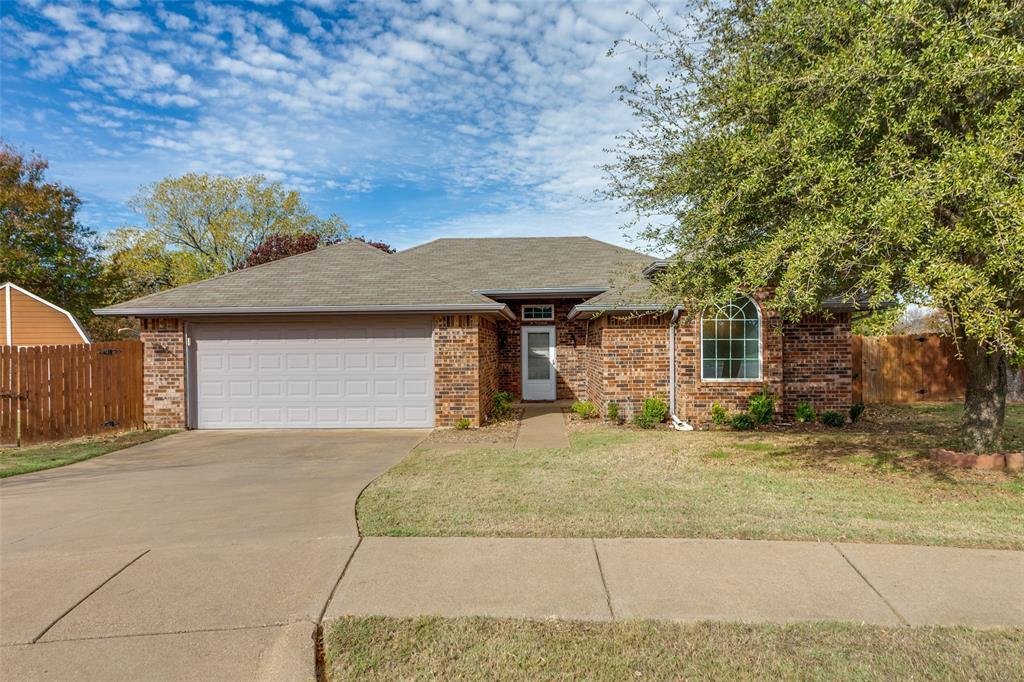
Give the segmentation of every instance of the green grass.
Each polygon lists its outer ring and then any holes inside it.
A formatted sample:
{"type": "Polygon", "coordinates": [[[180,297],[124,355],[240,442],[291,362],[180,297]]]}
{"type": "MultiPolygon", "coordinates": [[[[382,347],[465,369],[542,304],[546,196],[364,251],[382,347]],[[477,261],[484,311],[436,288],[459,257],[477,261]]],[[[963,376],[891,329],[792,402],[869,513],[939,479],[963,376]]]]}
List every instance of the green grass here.
{"type": "Polygon", "coordinates": [[[33,472],[58,467],[77,462],[150,441],[175,433],[175,430],[140,430],[102,436],[97,436],[17,448],[0,449],[0,478],[33,472]]]}
{"type": "Polygon", "coordinates": [[[570,680],[670,680],[693,679],[751,680],[1021,680],[1024,655],[1024,629],[984,630],[945,627],[893,628],[835,623],[806,623],[782,626],[717,623],[679,624],[640,621],[604,624],[557,621],[538,622],[474,618],[443,619],[433,618],[406,619],[370,617],[336,620],[324,636],[328,680],[570,680]]]}
{"type": "MultiPolygon", "coordinates": [[[[957,410],[944,405],[909,408],[871,408],[864,423],[842,429],[822,427],[740,433],[729,431],[698,432],[638,431],[591,424],[574,426],[569,449],[514,450],[480,446],[458,451],[418,449],[372,484],[359,499],[357,513],[363,535],[582,537],[688,537],[846,541],[1024,549],[1024,475],[940,468],[925,457],[926,448],[955,440],[957,410]]],[[[1014,405],[1008,417],[1007,443],[1024,450],[1024,406],[1014,405]]]]}

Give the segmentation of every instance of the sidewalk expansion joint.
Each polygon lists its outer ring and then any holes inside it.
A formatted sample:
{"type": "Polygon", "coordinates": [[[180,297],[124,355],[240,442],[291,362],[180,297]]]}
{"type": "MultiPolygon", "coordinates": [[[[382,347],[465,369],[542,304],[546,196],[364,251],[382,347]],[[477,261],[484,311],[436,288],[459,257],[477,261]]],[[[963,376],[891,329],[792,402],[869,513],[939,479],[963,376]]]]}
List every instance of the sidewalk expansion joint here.
{"type": "Polygon", "coordinates": [[[359,536],[356,544],[345,563],[340,573],[320,611],[317,621],[318,625],[322,624],[327,609],[334,598],[335,594],[349,567],[361,545],[363,537],[359,536]]]}
{"type": "Polygon", "coordinates": [[[616,618],[609,589],[607,583],[596,544],[596,540],[591,538],[592,547],[600,576],[611,620],[615,620],[616,618]]]}
{"type": "Polygon", "coordinates": [[[852,561],[836,544],[830,542],[829,544],[839,553],[846,562],[868,586],[883,602],[892,612],[897,618],[902,626],[909,626],[910,624],[895,607],[871,582],[852,561]]]}
{"type": "Polygon", "coordinates": [[[48,640],[44,642],[32,642],[39,646],[58,643],[81,641],[119,639],[160,636],[218,632],[231,632],[249,630],[254,630],[284,627],[292,623],[286,622],[276,622],[267,624],[234,626],[201,628],[178,630],[142,632],[96,635],[48,640]]]}
{"type": "Polygon", "coordinates": [[[104,586],[144,556],[150,552],[150,549],[146,549],[132,559],[93,589],[67,609],[45,627],[36,637],[31,640],[32,645],[36,643],[60,621],[104,586]]]}

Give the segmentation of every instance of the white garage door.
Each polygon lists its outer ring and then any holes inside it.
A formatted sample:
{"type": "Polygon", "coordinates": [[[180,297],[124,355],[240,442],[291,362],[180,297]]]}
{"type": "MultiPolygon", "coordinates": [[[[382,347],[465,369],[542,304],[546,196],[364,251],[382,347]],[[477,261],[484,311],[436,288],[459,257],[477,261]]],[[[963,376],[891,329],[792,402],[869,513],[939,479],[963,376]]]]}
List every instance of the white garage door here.
{"type": "Polygon", "coordinates": [[[397,319],[361,318],[336,322],[198,323],[190,325],[194,362],[192,402],[196,407],[194,425],[198,428],[361,428],[432,427],[434,419],[433,396],[433,356],[430,321],[422,318],[397,319]]]}

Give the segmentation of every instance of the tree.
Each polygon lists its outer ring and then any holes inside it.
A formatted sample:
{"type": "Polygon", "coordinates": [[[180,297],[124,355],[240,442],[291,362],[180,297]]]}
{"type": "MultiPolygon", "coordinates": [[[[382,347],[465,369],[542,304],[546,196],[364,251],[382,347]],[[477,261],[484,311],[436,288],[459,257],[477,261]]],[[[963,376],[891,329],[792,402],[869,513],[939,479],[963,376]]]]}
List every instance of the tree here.
{"type": "Polygon", "coordinates": [[[396,253],[396,249],[389,244],[381,241],[368,240],[362,236],[358,236],[353,238],[388,254],[392,254],[396,253]]]}
{"type": "Polygon", "coordinates": [[[320,247],[336,243],[339,240],[323,239],[320,234],[306,233],[297,235],[279,234],[270,235],[254,248],[244,261],[232,269],[236,270],[272,262],[280,259],[314,250],[320,247]]]}
{"type": "Polygon", "coordinates": [[[287,190],[278,182],[268,183],[262,174],[235,178],[204,174],[191,173],[178,177],[169,177],[143,188],[130,204],[146,219],[147,229],[128,228],[115,235],[109,246],[112,259],[119,260],[121,269],[134,275],[136,284],[143,289],[173,286],[224,273],[243,263],[255,247],[272,235],[289,235],[314,234],[325,240],[337,240],[348,236],[348,227],[336,214],[323,220],[312,213],[296,191],[287,190]]]}
{"type": "Polygon", "coordinates": [[[92,316],[91,307],[103,301],[104,289],[94,233],[78,221],[76,214],[81,202],[74,190],[44,178],[49,162],[38,156],[26,157],[9,144],[0,143],[0,283],[11,281],[68,310],[83,320],[92,316]]]}
{"type": "Polygon", "coordinates": [[[627,202],[637,214],[640,235],[680,254],[659,284],[664,294],[690,298],[698,305],[764,287],[776,287],[771,304],[789,320],[819,309],[825,298],[868,296],[873,304],[894,300],[940,307],[947,312],[970,372],[960,439],[965,450],[985,451],[999,448],[1005,411],[1007,357],[1020,356],[1024,345],[1024,165],[1024,4],[995,0],[736,0],[703,3],[687,33],[660,24],[632,83],[621,91],[639,119],[638,129],[623,141],[617,162],[610,166],[611,195],[627,202]],[[653,215],[670,217],[667,221],[644,220],[653,215]]]}

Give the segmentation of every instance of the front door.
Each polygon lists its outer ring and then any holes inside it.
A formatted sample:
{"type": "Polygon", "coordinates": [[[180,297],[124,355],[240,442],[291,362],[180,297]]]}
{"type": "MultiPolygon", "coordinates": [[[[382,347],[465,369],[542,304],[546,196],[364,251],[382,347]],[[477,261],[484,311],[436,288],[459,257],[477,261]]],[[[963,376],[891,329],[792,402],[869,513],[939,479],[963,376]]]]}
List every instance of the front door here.
{"type": "Polygon", "coordinates": [[[527,326],[522,328],[522,400],[556,400],[555,345],[555,328],[551,326],[527,326]]]}

